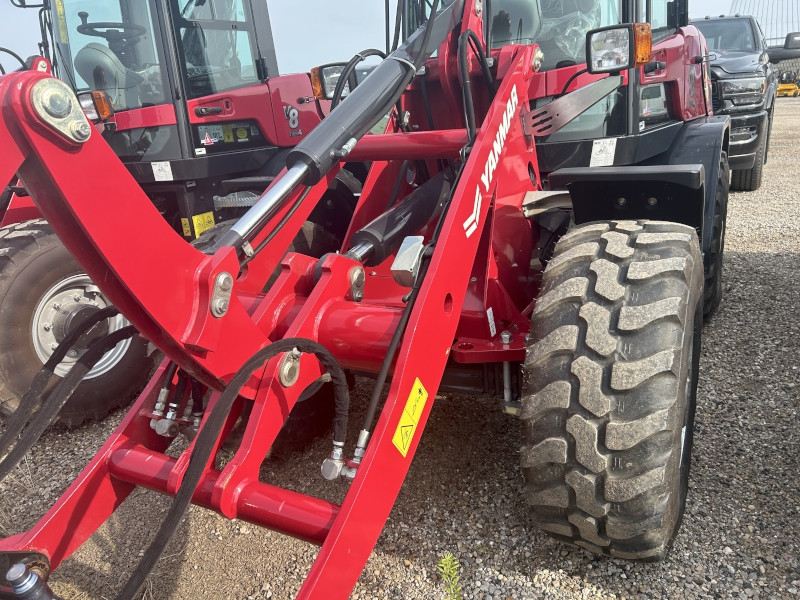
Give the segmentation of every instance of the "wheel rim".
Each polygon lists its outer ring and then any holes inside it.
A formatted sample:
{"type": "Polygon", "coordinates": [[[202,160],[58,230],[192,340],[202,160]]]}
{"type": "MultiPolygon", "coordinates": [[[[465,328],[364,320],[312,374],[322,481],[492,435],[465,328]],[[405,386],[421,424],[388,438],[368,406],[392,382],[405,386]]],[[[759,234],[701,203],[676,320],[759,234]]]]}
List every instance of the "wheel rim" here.
{"type": "MultiPolygon", "coordinates": [[[[55,284],[43,295],[34,312],[31,329],[33,347],[43,365],[51,356],[59,343],[57,322],[61,318],[59,313],[81,310],[90,307],[100,310],[112,305],[86,274],[69,276],[55,284]]],[[[109,352],[105,354],[87,374],[85,380],[96,378],[109,372],[121,361],[133,341],[129,338],[122,341],[109,352]]],[[[54,373],[63,378],[88,349],[76,347],[70,351],[63,361],[55,368],[54,373]]],[[[105,326],[109,334],[131,324],[121,315],[106,320],[105,326]]]]}

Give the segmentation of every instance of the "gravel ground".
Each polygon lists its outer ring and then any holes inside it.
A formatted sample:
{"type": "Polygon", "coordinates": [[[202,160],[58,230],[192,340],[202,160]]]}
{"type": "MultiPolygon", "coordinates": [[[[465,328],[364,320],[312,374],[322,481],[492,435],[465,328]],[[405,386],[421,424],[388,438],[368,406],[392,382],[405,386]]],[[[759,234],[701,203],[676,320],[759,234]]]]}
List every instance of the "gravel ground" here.
{"type": "MultiPolygon", "coordinates": [[[[446,597],[435,567],[440,553],[450,551],[459,558],[465,599],[579,598],[794,598],[800,596],[800,492],[797,412],[800,401],[800,348],[797,313],[800,296],[800,186],[796,150],[800,127],[800,99],[779,99],[765,183],[757,193],[730,195],[725,276],[726,297],[719,312],[705,328],[690,496],[683,527],[668,560],[657,564],[633,564],[617,559],[596,558],[582,550],[552,541],[532,527],[522,497],[517,455],[519,438],[511,418],[500,413],[493,399],[460,395],[440,395],[397,503],[353,595],[353,599],[384,598],[442,599],[446,597]]],[[[317,547],[195,508],[191,510],[146,587],[142,598],[293,598],[315,557],[317,547]]],[[[130,572],[166,512],[167,498],[138,489],[111,519],[51,577],[54,589],[67,600],[112,597],[130,572]]],[[[105,421],[71,432],[48,431],[28,458],[0,490],[0,533],[10,535],[31,527],[84,466],[122,417],[119,413],[105,421]]],[[[320,481],[318,463],[328,450],[328,441],[320,441],[304,454],[264,464],[263,480],[340,501],[345,487],[320,481]]],[[[358,426],[369,392],[369,381],[358,381],[352,425],[358,426]]]]}

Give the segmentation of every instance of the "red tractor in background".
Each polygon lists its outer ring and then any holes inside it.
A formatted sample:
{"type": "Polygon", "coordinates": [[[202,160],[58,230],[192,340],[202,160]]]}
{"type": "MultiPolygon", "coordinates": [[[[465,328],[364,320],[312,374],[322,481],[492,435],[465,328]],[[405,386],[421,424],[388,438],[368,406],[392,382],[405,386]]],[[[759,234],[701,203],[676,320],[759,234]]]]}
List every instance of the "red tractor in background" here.
{"type": "MultiPolygon", "coordinates": [[[[17,175],[60,238],[119,311],[135,326],[92,337],[89,349],[44,401],[48,368],[109,314],[104,308],[72,328],[0,436],[1,454],[22,434],[0,464],[0,479],[19,461],[104,352],[138,331],[167,357],[108,442],[36,527],[0,541],[0,558],[9,565],[5,594],[18,599],[24,586],[43,588],[47,575],[88,538],[138,485],[175,498],[161,529],[117,598],[134,598],[191,503],[321,545],[298,598],[345,598],[354,587],[396,498],[440,389],[498,394],[500,408],[522,420],[521,463],[534,522],[556,538],[603,555],[655,561],[665,557],[679,529],[687,492],[703,318],[719,304],[728,174],[729,118],[711,116],[706,42],[688,20],[686,0],[577,0],[565,3],[545,0],[408,0],[399,3],[394,49],[305,138],[283,156],[284,168],[242,217],[215,226],[192,248],[168,225],[128,168],[91,127],[69,85],[44,74],[22,72],[0,78],[0,143],[10,151],[0,163],[0,180],[17,175]],[[291,491],[259,479],[260,466],[309,387],[328,377],[333,384],[333,448],[321,464],[322,477],[350,484],[342,505],[291,491]],[[369,172],[338,250],[319,257],[287,249],[318,206],[343,166],[366,162],[369,172]],[[348,436],[348,373],[376,379],[363,424],[348,436]],[[140,224],[148,239],[125,239],[107,224],[122,219],[140,224]],[[233,458],[218,470],[215,455],[243,422],[233,458]],[[192,443],[177,459],[165,452],[181,433],[192,443]],[[388,134],[365,135],[391,111],[388,134]],[[383,386],[392,379],[380,412],[383,386]]],[[[342,89],[360,60],[324,66],[314,72],[322,87],[342,89]]]]}
{"type": "MultiPolygon", "coordinates": [[[[228,0],[185,2],[153,0],[59,0],[40,9],[43,56],[21,61],[23,69],[52,72],[74,89],[84,112],[169,224],[190,242],[217,223],[241,216],[283,168],[287,152],[317,126],[328,111],[331,91],[315,94],[309,74],[279,75],[266,2],[228,0]]],[[[111,303],[58,239],[16,177],[0,196],[0,415],[8,416],[16,409],[32,378],[62,342],[69,328],[111,303]]],[[[73,427],[130,401],[140,391],[153,368],[153,349],[142,337],[124,341],[94,368],[58,417],[61,423],[73,427]]],[[[366,175],[365,165],[354,162],[340,172],[294,248],[318,257],[340,247],[366,175]]],[[[62,378],[87,349],[91,335],[69,353],[55,371],[62,378]]],[[[108,225],[124,236],[144,235],[138,223],[123,219],[108,225]]],[[[121,314],[98,326],[97,335],[111,333],[129,324],[121,314]]],[[[332,393],[329,385],[318,401],[329,403],[332,393]]]]}

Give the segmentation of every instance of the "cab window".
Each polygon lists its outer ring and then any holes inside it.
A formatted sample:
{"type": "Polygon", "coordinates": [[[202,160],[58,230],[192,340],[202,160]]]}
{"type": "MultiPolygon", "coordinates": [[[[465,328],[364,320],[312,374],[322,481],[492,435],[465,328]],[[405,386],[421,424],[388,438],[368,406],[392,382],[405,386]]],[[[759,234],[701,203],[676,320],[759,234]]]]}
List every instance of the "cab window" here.
{"type": "Polygon", "coordinates": [[[621,19],[621,0],[492,0],[492,48],[498,48],[510,44],[538,44],[544,55],[541,72],[567,66],[585,63],[585,45],[586,35],[589,30],[619,23],[621,19]]]}
{"type": "Polygon", "coordinates": [[[251,85],[257,83],[255,40],[252,21],[247,3],[243,0],[172,0],[179,4],[174,11],[184,66],[188,94],[192,99],[251,85]]]}

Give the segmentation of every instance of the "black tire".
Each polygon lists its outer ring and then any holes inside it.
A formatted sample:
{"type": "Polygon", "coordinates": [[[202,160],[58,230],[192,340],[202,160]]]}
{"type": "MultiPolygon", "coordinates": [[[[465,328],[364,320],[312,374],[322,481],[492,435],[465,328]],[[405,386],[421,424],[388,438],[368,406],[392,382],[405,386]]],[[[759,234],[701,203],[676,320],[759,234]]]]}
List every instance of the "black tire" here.
{"type": "Polygon", "coordinates": [[[708,319],[717,309],[723,299],[723,284],[722,280],[724,260],[724,249],[729,190],[730,171],[729,171],[727,153],[723,152],[721,154],[713,221],[712,238],[710,252],[708,258],[708,268],[705,275],[703,314],[704,319],[708,319]]]}
{"type": "MultiPolygon", "coordinates": [[[[60,241],[45,220],[36,220],[16,224],[0,229],[0,414],[7,417],[16,410],[22,397],[27,391],[35,374],[43,367],[43,361],[36,352],[32,332],[36,309],[46,293],[61,281],[83,274],[83,269],[60,241]]],[[[63,408],[55,422],[68,427],[75,427],[90,419],[103,419],[111,410],[128,404],[143,388],[153,367],[153,357],[147,354],[148,342],[139,336],[134,336],[124,355],[105,373],[84,381],[63,408]]],[[[48,393],[57,385],[59,378],[54,377],[47,389],[48,393]]]]}
{"type": "Polygon", "coordinates": [[[663,222],[619,221],[590,223],[573,229],[559,241],[555,255],[543,276],[541,293],[534,311],[531,334],[525,362],[521,419],[525,439],[520,458],[526,482],[525,497],[537,524],[555,538],[599,554],[644,561],[664,559],[680,526],[687,491],[702,323],[703,266],[696,232],[688,226],[663,222]]]}
{"type": "MultiPolygon", "coordinates": [[[[317,438],[324,434],[331,428],[334,415],[334,396],[332,383],[323,383],[315,393],[300,398],[291,412],[272,446],[270,456],[278,458],[305,449],[317,438]]],[[[340,245],[338,240],[315,223],[306,221],[287,251],[299,253],[318,258],[325,254],[339,250],[340,245]]],[[[226,232],[232,227],[236,220],[230,220],[218,224],[203,233],[193,244],[201,250],[211,246],[226,232]]],[[[232,448],[239,447],[251,406],[248,405],[245,413],[229,436],[225,447],[232,448]]],[[[265,286],[265,291],[270,287],[280,272],[280,265],[265,286]]]]}
{"type": "Polygon", "coordinates": [[[766,135],[759,145],[755,158],[754,167],[747,169],[733,170],[731,180],[730,189],[736,191],[755,191],[761,187],[767,140],[766,135]]]}

